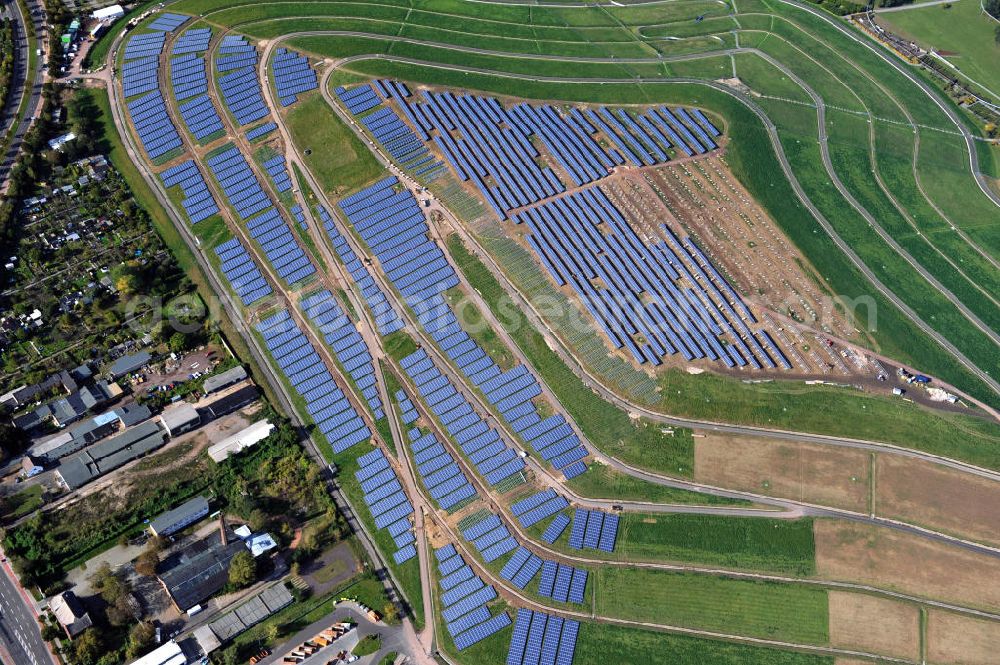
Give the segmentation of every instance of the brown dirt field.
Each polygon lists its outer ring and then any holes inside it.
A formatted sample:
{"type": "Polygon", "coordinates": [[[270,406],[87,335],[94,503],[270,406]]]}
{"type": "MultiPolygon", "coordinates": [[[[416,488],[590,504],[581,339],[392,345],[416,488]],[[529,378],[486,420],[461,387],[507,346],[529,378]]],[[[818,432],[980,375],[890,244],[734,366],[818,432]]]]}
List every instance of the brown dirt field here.
{"type": "Polygon", "coordinates": [[[815,523],[817,577],[866,584],[996,612],[1000,607],[1000,561],[991,557],[887,528],[836,520],[818,519],[815,523]]]}
{"type": "Polygon", "coordinates": [[[973,540],[977,540],[994,545],[1000,545],[1000,483],[922,461],[901,458],[893,455],[878,455],[876,462],[876,511],[879,515],[908,521],[973,540]]]}
{"type": "Polygon", "coordinates": [[[713,434],[695,438],[694,478],[698,482],[867,513],[869,453],[861,450],[789,442],[759,437],[732,437],[713,434]]]}
{"type": "Polygon", "coordinates": [[[928,615],[927,633],[928,653],[928,662],[937,665],[995,665],[999,662],[997,648],[1000,643],[1000,623],[968,617],[937,610],[929,610],[928,615]]]}
{"type": "Polygon", "coordinates": [[[871,653],[915,660],[919,659],[919,611],[917,606],[864,594],[836,591],[829,591],[828,595],[829,601],[829,629],[831,646],[865,651],[871,653]]]}

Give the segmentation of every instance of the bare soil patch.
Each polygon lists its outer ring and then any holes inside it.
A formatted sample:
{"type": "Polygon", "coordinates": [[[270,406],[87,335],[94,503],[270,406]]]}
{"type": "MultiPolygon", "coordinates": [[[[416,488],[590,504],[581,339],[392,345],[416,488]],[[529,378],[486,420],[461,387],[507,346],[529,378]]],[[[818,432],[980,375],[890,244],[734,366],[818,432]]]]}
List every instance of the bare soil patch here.
{"type": "Polygon", "coordinates": [[[927,635],[928,649],[928,661],[937,665],[995,665],[998,661],[997,649],[1000,644],[1000,623],[968,617],[937,610],[929,610],[928,615],[927,635]]]}
{"type": "Polygon", "coordinates": [[[1000,607],[1000,560],[943,543],[912,535],[888,528],[835,520],[820,519],[815,521],[816,563],[818,577],[866,584],[996,612],[1000,607]]]}
{"type": "Polygon", "coordinates": [[[970,539],[1000,546],[1000,483],[930,463],[888,455],[879,455],[876,461],[876,512],[881,515],[915,523],[970,539]]]}
{"type": "Polygon", "coordinates": [[[835,647],[861,650],[871,653],[915,660],[919,658],[919,611],[917,606],[897,601],[856,593],[829,591],[828,595],[830,644],[835,647]]]}
{"type": "Polygon", "coordinates": [[[695,439],[694,477],[698,482],[861,512],[867,511],[869,454],[864,451],[846,448],[788,442],[760,437],[730,437],[711,433],[695,439]]]}

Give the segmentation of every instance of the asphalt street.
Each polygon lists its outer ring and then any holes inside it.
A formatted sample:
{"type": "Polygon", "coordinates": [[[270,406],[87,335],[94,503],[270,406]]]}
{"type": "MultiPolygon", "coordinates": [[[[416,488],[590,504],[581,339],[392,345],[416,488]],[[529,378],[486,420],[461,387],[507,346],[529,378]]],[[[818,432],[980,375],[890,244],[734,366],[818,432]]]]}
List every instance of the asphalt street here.
{"type": "Polygon", "coordinates": [[[5,665],[49,665],[53,660],[41,636],[37,620],[29,601],[15,581],[13,572],[6,561],[0,567],[3,571],[0,575],[0,661],[5,665]]]}
{"type": "Polygon", "coordinates": [[[12,0],[3,6],[1,14],[15,19],[18,23],[17,36],[17,57],[14,74],[14,81],[8,101],[3,111],[2,126],[4,132],[14,121],[18,124],[7,151],[0,163],[0,183],[5,183],[21,145],[23,138],[39,108],[45,64],[45,57],[36,58],[36,66],[33,72],[27,72],[29,57],[29,46],[24,26],[24,20],[33,23],[36,36],[43,34],[42,12],[38,3],[34,0],[29,0],[27,4],[32,13],[32,16],[22,16],[20,6],[12,0]],[[31,85],[30,97],[24,115],[18,119],[17,113],[25,84],[31,85]]]}

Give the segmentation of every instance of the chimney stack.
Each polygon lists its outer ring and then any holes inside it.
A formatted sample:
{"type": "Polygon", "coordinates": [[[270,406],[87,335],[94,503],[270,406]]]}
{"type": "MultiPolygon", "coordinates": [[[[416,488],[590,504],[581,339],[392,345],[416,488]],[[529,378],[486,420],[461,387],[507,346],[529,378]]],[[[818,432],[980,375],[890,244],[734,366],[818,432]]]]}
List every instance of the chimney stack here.
{"type": "Polygon", "coordinates": [[[220,513],[219,518],[219,527],[220,529],[221,543],[224,548],[228,545],[228,540],[224,518],[224,515],[220,513]]]}

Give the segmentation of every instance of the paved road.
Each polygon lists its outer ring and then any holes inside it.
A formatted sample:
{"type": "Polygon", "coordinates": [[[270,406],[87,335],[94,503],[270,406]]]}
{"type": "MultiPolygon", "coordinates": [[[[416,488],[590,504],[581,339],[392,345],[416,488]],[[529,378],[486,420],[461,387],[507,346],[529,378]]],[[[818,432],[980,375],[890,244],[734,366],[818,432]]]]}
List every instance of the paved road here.
{"type": "Polygon", "coordinates": [[[2,12],[18,21],[17,58],[14,77],[15,81],[7,106],[4,110],[2,121],[3,132],[15,121],[19,123],[7,151],[0,163],[0,181],[5,188],[8,175],[20,148],[24,136],[40,108],[42,84],[45,67],[45,58],[36,58],[36,66],[33,72],[27,72],[29,57],[29,45],[24,25],[26,20],[33,24],[36,37],[40,38],[44,33],[40,3],[35,0],[28,0],[27,5],[32,12],[31,16],[23,17],[19,3],[14,0],[10,0],[2,12]],[[25,85],[31,85],[30,97],[23,116],[16,118],[17,113],[25,85]]]}
{"type": "Polygon", "coordinates": [[[0,661],[7,665],[49,665],[54,659],[42,638],[32,604],[16,581],[16,577],[5,560],[0,566],[0,634],[0,661]]]}

